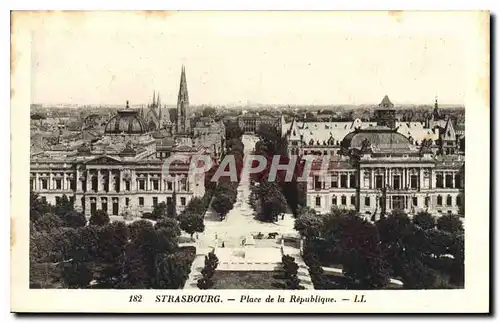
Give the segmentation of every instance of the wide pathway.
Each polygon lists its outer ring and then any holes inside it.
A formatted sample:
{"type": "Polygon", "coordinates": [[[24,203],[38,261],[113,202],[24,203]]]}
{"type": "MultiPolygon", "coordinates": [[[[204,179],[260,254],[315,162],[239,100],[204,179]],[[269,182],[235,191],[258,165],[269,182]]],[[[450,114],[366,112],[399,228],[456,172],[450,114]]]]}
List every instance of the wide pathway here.
{"type": "MultiPolygon", "coordinates": [[[[282,235],[295,235],[296,231],[293,229],[294,219],[291,214],[286,214],[283,220],[279,219],[278,223],[273,223],[263,222],[256,219],[254,211],[249,203],[250,191],[250,183],[248,173],[243,170],[241,180],[237,189],[237,195],[236,202],[232,210],[227,214],[225,219],[221,221],[219,217],[210,206],[205,215],[205,232],[199,235],[195,245],[199,250],[191,268],[191,272],[184,288],[189,289],[196,288],[196,280],[200,278],[204,263],[204,256],[213,248],[221,248],[223,244],[225,248],[230,248],[235,250],[253,248],[262,250],[264,252],[270,248],[280,248],[278,240],[282,235]],[[260,232],[267,238],[269,233],[278,233],[276,241],[272,239],[256,240],[254,246],[247,246],[243,248],[242,243],[244,239],[260,232]]],[[[312,289],[309,274],[300,254],[299,248],[286,247],[286,253],[292,253],[296,260],[299,266],[299,276],[303,286],[307,289],[312,289]]],[[[258,139],[254,136],[243,135],[243,140],[245,157],[251,154],[258,139]]],[[[230,257],[235,253],[227,251],[219,253],[224,259],[220,258],[221,263],[238,263],[239,259],[230,257]]],[[[276,261],[281,262],[280,254],[278,254],[276,261]]]]}

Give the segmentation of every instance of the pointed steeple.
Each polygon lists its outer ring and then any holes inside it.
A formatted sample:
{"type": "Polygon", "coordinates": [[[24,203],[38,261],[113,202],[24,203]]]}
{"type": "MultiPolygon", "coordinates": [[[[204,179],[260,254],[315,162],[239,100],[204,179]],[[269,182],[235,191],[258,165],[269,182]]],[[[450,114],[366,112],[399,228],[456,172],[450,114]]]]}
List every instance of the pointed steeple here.
{"type": "Polygon", "coordinates": [[[158,113],[159,123],[161,126],[162,110],[160,98],[160,93],[158,93],[158,97],[157,101],[158,113]]]}
{"type": "Polygon", "coordinates": [[[437,120],[441,118],[440,113],[438,107],[438,99],[436,94],[434,108],[433,112],[433,116],[435,120],[437,120]]]}
{"type": "Polygon", "coordinates": [[[379,105],[380,107],[385,108],[393,108],[394,106],[394,105],[390,100],[387,95],[386,94],[379,105]]]}
{"type": "Polygon", "coordinates": [[[155,89],[153,92],[152,106],[154,106],[156,102],[155,99],[155,89]]]}
{"type": "Polygon", "coordinates": [[[177,122],[176,127],[177,132],[186,132],[190,130],[189,109],[189,97],[188,95],[187,84],[184,64],[181,70],[181,75],[179,91],[177,105],[177,122]]]}

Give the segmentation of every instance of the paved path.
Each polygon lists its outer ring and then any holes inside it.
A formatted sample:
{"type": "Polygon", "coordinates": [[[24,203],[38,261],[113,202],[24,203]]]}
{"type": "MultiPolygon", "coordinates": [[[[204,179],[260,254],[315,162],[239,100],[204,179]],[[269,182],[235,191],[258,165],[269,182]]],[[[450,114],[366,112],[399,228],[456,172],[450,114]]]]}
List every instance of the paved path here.
{"type": "MultiPolygon", "coordinates": [[[[190,274],[184,289],[197,289],[196,282],[201,276],[201,271],[204,265],[204,256],[214,247],[219,258],[221,270],[274,270],[280,266],[281,256],[279,237],[284,234],[297,234],[293,227],[295,218],[290,214],[286,214],[284,220],[280,220],[276,223],[262,222],[256,219],[254,211],[249,203],[250,191],[250,185],[248,173],[242,172],[242,177],[237,190],[236,202],[233,208],[222,221],[210,206],[205,215],[205,233],[200,234],[195,244],[197,248],[197,255],[192,265],[190,274]],[[255,245],[242,247],[243,239],[261,232],[267,239],[268,233],[278,232],[278,239],[269,239],[255,240],[255,245]],[[239,249],[246,250],[244,260],[238,253],[239,249]],[[252,255],[250,260],[248,255],[252,255]]],[[[294,257],[299,266],[299,277],[303,286],[307,289],[312,289],[312,285],[308,271],[297,248],[287,247],[286,252],[294,257]]],[[[243,135],[243,139],[245,156],[251,154],[258,139],[254,136],[243,135]]]]}

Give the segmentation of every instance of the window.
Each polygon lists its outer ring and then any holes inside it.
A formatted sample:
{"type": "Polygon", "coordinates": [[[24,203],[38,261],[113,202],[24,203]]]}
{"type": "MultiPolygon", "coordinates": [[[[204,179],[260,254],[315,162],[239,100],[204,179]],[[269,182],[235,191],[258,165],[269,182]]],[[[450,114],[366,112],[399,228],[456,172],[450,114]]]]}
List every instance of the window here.
{"type": "Polygon", "coordinates": [[[453,188],[453,175],[451,174],[447,174],[445,178],[446,178],[446,188],[453,188]]]}
{"type": "Polygon", "coordinates": [[[456,205],[460,207],[461,205],[461,198],[462,197],[458,196],[456,198],[456,205]]]}
{"type": "Polygon", "coordinates": [[[333,188],[337,188],[338,186],[338,174],[336,173],[334,173],[331,179],[331,187],[333,188]]]}
{"type": "Polygon", "coordinates": [[[315,205],[318,207],[322,206],[321,205],[321,199],[320,197],[316,197],[315,200],[315,205]]]}
{"type": "Polygon", "coordinates": [[[74,184],[76,184],[74,179],[70,179],[69,182],[70,188],[71,190],[75,190],[76,189],[76,185],[74,184]]]}
{"type": "Polygon", "coordinates": [[[143,197],[139,197],[138,199],[139,203],[139,206],[144,206],[144,198],[143,197]]]}
{"type": "Polygon", "coordinates": [[[437,204],[438,206],[442,206],[442,201],[443,203],[442,198],[442,197],[443,196],[439,195],[437,197],[437,204]]]}
{"type": "Polygon", "coordinates": [[[125,199],[125,204],[128,208],[129,204],[129,200],[130,201],[128,197],[126,198],[125,199]]]}
{"type": "Polygon", "coordinates": [[[365,197],[365,206],[370,206],[370,197],[365,197]]]}
{"type": "Polygon", "coordinates": [[[438,173],[437,175],[436,173],[436,188],[443,188],[443,177],[442,173],[438,173]]]}
{"type": "Polygon", "coordinates": [[[332,198],[332,205],[337,205],[337,198],[338,197],[334,196],[332,198]]]}
{"type": "Polygon", "coordinates": [[[62,181],[61,179],[57,179],[55,180],[56,188],[57,189],[59,190],[62,189],[62,181]]]}
{"type": "Polygon", "coordinates": [[[182,207],[183,206],[187,205],[186,204],[186,198],[185,197],[181,197],[180,199],[182,207]]]}
{"type": "Polygon", "coordinates": [[[410,178],[410,187],[413,189],[417,189],[418,187],[418,175],[411,175],[410,178]]]}
{"type": "Polygon", "coordinates": [[[130,191],[130,181],[126,181],[125,184],[125,189],[126,191],[130,191]]]}
{"type": "Polygon", "coordinates": [[[46,184],[48,184],[48,180],[46,179],[41,179],[41,183],[42,189],[46,190],[48,185],[46,184]]]}
{"type": "Polygon", "coordinates": [[[168,181],[167,184],[167,190],[171,191],[172,189],[172,182],[168,181]]]}
{"type": "Polygon", "coordinates": [[[156,207],[158,203],[158,197],[154,197],[152,198],[153,202],[153,206],[156,207]]]}
{"type": "Polygon", "coordinates": [[[158,190],[159,188],[159,181],[157,180],[153,180],[152,182],[153,186],[153,190],[158,190]]]}
{"type": "Polygon", "coordinates": [[[341,198],[341,203],[342,205],[346,205],[347,203],[346,202],[346,198],[347,197],[343,196],[341,198]]]}
{"type": "Polygon", "coordinates": [[[452,197],[449,195],[448,194],[446,202],[447,206],[452,206],[452,197]]]}
{"type": "Polygon", "coordinates": [[[428,207],[429,205],[429,197],[425,197],[425,206],[428,207]]]}
{"type": "Polygon", "coordinates": [[[108,211],[107,198],[102,198],[101,200],[102,210],[106,212],[108,211]]]}
{"type": "Polygon", "coordinates": [[[32,178],[30,181],[30,190],[32,190],[33,192],[34,188],[34,184],[35,182],[32,178]]]}
{"type": "Polygon", "coordinates": [[[172,197],[167,197],[167,205],[171,205],[173,202],[173,201],[172,197]]]}
{"type": "Polygon", "coordinates": [[[455,188],[462,188],[461,181],[461,176],[458,172],[456,175],[455,173],[455,188]]]}
{"type": "Polygon", "coordinates": [[[350,188],[355,188],[357,186],[356,183],[356,176],[354,175],[350,175],[350,188]]]}
{"type": "Polygon", "coordinates": [[[342,174],[340,177],[340,183],[342,188],[347,188],[347,176],[346,174],[342,174]]]}
{"type": "Polygon", "coordinates": [[[375,178],[375,188],[379,189],[383,188],[383,176],[381,175],[376,175],[375,178]]]}
{"type": "Polygon", "coordinates": [[[145,190],[145,180],[141,179],[140,181],[139,179],[139,190],[145,190]]]}
{"type": "Polygon", "coordinates": [[[399,190],[400,188],[400,176],[398,175],[394,175],[393,178],[393,189],[395,190],[399,190]]]}
{"type": "Polygon", "coordinates": [[[351,205],[355,205],[356,203],[356,197],[353,195],[350,200],[351,200],[350,203],[351,201],[351,205]]]}
{"type": "Polygon", "coordinates": [[[322,184],[319,178],[319,176],[314,176],[314,189],[319,190],[322,188],[322,184]]]}
{"type": "Polygon", "coordinates": [[[418,201],[417,197],[413,197],[412,200],[412,202],[413,206],[417,207],[418,205],[418,201]]]}

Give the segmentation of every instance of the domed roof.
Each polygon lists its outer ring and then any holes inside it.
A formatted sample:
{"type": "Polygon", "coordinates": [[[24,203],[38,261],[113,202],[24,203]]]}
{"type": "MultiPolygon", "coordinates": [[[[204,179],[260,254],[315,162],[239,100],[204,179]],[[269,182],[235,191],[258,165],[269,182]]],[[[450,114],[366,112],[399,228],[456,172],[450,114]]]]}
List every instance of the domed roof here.
{"type": "Polygon", "coordinates": [[[108,121],[105,127],[105,134],[142,134],[147,132],[147,128],[143,119],[139,116],[138,112],[129,108],[127,100],[127,105],[126,109],[118,111],[117,115],[116,115],[108,121]]]}
{"type": "Polygon", "coordinates": [[[387,127],[372,127],[370,128],[360,129],[350,133],[345,136],[341,144],[342,147],[347,148],[354,148],[361,149],[364,142],[368,142],[373,147],[383,150],[410,150],[412,145],[408,138],[401,134],[387,127]]]}

